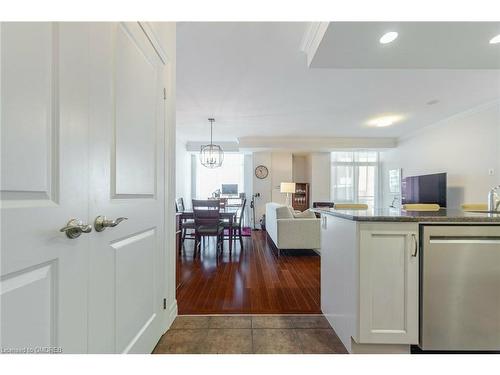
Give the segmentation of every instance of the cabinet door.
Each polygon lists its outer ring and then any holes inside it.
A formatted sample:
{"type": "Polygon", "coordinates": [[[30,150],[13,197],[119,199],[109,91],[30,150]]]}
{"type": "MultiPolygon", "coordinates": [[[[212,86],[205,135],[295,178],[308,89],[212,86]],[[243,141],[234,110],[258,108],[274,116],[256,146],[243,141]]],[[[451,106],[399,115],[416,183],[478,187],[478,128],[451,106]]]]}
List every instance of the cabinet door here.
{"type": "Polygon", "coordinates": [[[378,223],[376,224],[364,224],[360,229],[360,310],[359,343],[418,344],[418,226],[414,224],[399,223],[393,224],[378,223]]]}

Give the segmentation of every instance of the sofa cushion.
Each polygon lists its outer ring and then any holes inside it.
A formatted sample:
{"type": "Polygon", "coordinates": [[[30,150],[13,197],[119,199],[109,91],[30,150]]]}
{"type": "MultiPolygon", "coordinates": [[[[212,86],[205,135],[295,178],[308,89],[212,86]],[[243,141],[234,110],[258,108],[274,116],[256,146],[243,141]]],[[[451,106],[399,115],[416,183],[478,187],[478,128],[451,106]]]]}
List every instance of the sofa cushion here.
{"type": "Polygon", "coordinates": [[[288,206],[281,206],[277,208],[276,209],[276,218],[279,219],[287,219],[294,218],[293,212],[291,210],[288,206]]]}
{"type": "Polygon", "coordinates": [[[316,218],[316,217],[315,213],[309,210],[307,210],[305,211],[296,213],[295,212],[293,216],[296,218],[316,218]]]}

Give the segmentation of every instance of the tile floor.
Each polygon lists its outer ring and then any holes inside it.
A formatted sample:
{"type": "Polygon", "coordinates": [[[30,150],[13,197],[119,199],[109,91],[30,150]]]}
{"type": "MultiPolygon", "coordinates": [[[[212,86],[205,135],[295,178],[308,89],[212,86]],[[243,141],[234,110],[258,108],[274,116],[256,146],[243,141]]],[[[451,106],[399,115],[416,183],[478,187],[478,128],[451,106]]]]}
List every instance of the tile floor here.
{"type": "Polygon", "coordinates": [[[325,318],[321,315],[265,315],[239,316],[216,315],[212,316],[178,316],[169,330],[162,336],[152,354],[306,354],[345,354],[347,351],[325,318]]]}

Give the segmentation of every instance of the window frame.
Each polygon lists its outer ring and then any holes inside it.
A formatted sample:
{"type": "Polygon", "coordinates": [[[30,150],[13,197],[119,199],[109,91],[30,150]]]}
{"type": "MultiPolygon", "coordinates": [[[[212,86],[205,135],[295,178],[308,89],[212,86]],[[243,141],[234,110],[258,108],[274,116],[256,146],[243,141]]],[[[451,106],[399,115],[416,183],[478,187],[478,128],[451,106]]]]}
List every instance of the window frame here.
{"type": "Polygon", "coordinates": [[[374,179],[375,177],[374,186],[373,208],[377,208],[379,206],[380,198],[380,154],[378,151],[366,150],[352,151],[340,150],[338,151],[334,151],[330,153],[330,196],[331,201],[335,203],[359,203],[359,167],[366,166],[371,166],[375,167],[374,179]],[[334,181],[335,175],[334,171],[335,167],[352,167],[353,182],[352,185],[352,191],[353,201],[336,199],[335,194],[334,181]],[[334,161],[334,154],[338,152],[351,153],[352,155],[351,161],[334,161]],[[376,154],[376,161],[356,161],[358,160],[357,156],[361,153],[365,153],[367,152],[376,154]]]}

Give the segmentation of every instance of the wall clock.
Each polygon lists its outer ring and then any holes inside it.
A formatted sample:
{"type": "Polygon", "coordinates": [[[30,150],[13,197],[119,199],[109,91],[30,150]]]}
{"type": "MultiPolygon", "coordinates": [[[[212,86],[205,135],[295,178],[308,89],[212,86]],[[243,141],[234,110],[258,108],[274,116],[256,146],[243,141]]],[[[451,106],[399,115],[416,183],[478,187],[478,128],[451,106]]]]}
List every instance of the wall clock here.
{"type": "Polygon", "coordinates": [[[268,176],[269,172],[267,167],[263,165],[260,165],[255,168],[255,176],[260,179],[264,179],[268,176]]]}

